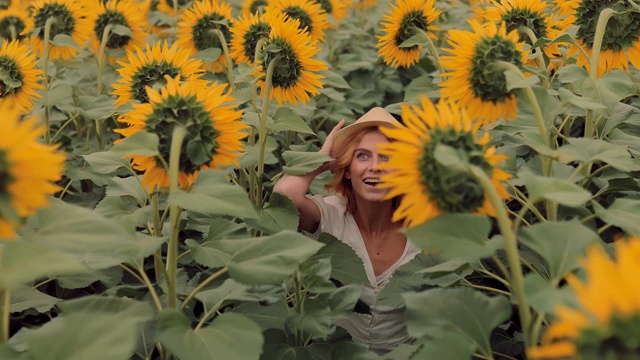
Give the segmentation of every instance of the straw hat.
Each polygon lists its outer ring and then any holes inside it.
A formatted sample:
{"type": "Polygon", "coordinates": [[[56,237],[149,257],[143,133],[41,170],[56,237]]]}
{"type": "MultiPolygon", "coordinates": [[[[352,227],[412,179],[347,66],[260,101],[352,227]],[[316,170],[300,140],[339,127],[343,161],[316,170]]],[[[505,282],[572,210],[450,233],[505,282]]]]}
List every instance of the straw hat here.
{"type": "Polygon", "coordinates": [[[387,111],[380,107],[374,107],[358,119],[352,124],[340,129],[334,136],[334,147],[341,147],[344,140],[350,139],[353,134],[367,128],[384,126],[389,127],[403,126],[387,111]]]}

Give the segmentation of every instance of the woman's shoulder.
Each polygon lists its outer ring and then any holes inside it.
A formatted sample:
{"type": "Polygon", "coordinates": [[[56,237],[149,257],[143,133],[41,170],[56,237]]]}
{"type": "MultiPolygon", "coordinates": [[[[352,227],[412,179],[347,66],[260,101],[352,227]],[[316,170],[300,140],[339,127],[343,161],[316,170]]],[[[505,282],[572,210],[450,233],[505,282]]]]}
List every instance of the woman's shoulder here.
{"type": "Polygon", "coordinates": [[[336,211],[341,213],[346,211],[346,200],[342,196],[336,195],[330,195],[326,196],[320,195],[314,195],[308,197],[313,200],[320,207],[324,209],[329,208],[329,207],[336,211]]]}

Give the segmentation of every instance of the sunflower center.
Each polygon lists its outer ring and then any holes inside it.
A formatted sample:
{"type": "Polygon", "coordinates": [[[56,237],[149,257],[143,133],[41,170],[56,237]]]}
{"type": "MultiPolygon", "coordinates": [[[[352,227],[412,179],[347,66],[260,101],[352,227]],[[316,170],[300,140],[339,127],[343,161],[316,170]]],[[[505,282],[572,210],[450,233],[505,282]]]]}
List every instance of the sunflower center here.
{"type": "Polygon", "coordinates": [[[291,18],[299,20],[300,24],[299,25],[299,29],[308,29],[306,30],[310,35],[313,29],[311,16],[302,8],[298,6],[288,6],[281,11],[291,18]]]}
{"type": "Polygon", "coordinates": [[[11,0],[0,0],[0,9],[3,10],[8,9],[10,6],[12,2],[11,0]]]}
{"type": "Polygon", "coordinates": [[[10,164],[7,152],[1,149],[0,150],[0,197],[8,193],[8,185],[13,181],[13,177],[10,171],[10,164]]]}
{"type": "Polygon", "coordinates": [[[315,0],[316,3],[320,4],[322,9],[326,11],[325,12],[329,14],[332,12],[333,8],[333,7],[330,0],[315,0]]]}
{"type": "Polygon", "coordinates": [[[427,32],[428,24],[429,26],[427,19],[421,11],[415,10],[411,10],[405,14],[399,24],[398,28],[394,37],[394,42],[397,47],[403,51],[408,52],[417,49],[418,45],[410,46],[412,47],[404,47],[400,48],[399,46],[405,41],[415,35],[415,28],[421,29],[427,32]]]}
{"type": "Polygon", "coordinates": [[[200,51],[213,47],[218,48],[222,47],[219,37],[213,30],[217,30],[222,32],[227,43],[230,41],[230,32],[228,26],[227,27],[225,17],[219,14],[214,13],[212,14],[208,14],[199,19],[192,29],[193,40],[196,48],[200,51]]]}
{"type": "Polygon", "coordinates": [[[640,13],[636,12],[628,3],[623,1],[601,0],[596,1],[582,0],[576,11],[576,17],[575,24],[579,26],[576,37],[581,40],[590,48],[593,46],[597,22],[596,20],[603,9],[612,8],[619,13],[609,19],[603,39],[602,44],[602,49],[617,52],[622,51],[633,46],[640,36],[640,13]]]}
{"type": "MultiPolygon", "coordinates": [[[[531,29],[537,38],[547,37],[547,26],[545,17],[538,13],[525,8],[514,8],[502,15],[502,20],[506,23],[507,31],[517,30],[522,26],[531,29]]],[[[529,40],[529,37],[522,33],[519,40],[525,42],[529,40]]]]}
{"type": "Polygon", "coordinates": [[[26,26],[22,19],[16,16],[10,15],[11,16],[6,16],[0,20],[0,37],[7,39],[12,39],[11,25],[15,31],[15,35],[18,40],[25,38],[25,36],[20,34],[24,30],[26,26]]]}
{"type": "MultiPolygon", "coordinates": [[[[177,3],[178,8],[183,8],[192,0],[178,0],[177,3]]],[[[174,4],[173,5],[173,0],[165,0],[165,2],[169,7],[173,8],[174,4]]]]}
{"type": "Polygon", "coordinates": [[[251,3],[250,7],[250,11],[253,15],[254,14],[263,10],[260,9],[264,9],[268,4],[266,0],[255,0],[251,3]]]}
{"type": "Polygon", "coordinates": [[[622,317],[617,315],[613,315],[606,327],[591,327],[582,330],[576,341],[577,354],[585,359],[636,359],[640,351],[640,346],[635,337],[631,334],[636,334],[640,333],[640,314],[635,314],[622,317]]]}
{"type": "Polygon", "coordinates": [[[20,68],[14,59],[5,55],[0,57],[0,98],[19,92],[23,84],[23,80],[24,76],[20,70],[20,68]]]}
{"type": "Polygon", "coordinates": [[[173,78],[180,74],[180,68],[177,67],[167,62],[163,61],[158,63],[159,62],[148,63],[142,66],[134,76],[132,76],[131,87],[131,94],[134,100],[138,100],[141,103],[148,103],[149,99],[145,88],[149,86],[157,90],[165,85],[166,85],[165,74],[173,78]]]}
{"type": "Polygon", "coordinates": [[[269,45],[274,44],[280,51],[276,53],[267,51],[263,51],[264,60],[263,62],[265,70],[273,60],[275,56],[279,56],[272,77],[272,83],[273,87],[279,87],[285,89],[295,85],[301,76],[301,72],[302,66],[298,58],[298,56],[291,45],[284,38],[274,38],[269,45]]]}
{"type": "Polygon", "coordinates": [[[56,35],[63,34],[71,36],[75,29],[75,20],[71,11],[67,8],[65,4],[55,3],[47,3],[35,13],[34,20],[35,28],[39,29],[37,35],[44,41],[44,33],[46,21],[50,18],[55,18],[56,21],[51,25],[50,39],[54,39],[56,35]]]}
{"type": "Polygon", "coordinates": [[[256,22],[258,23],[251,24],[248,29],[245,33],[243,37],[243,48],[245,56],[249,58],[251,62],[255,62],[255,51],[258,41],[262,38],[268,38],[271,26],[265,22],[256,22]]]}
{"type": "MultiPolygon", "coordinates": [[[[121,25],[129,28],[129,26],[125,17],[121,12],[111,10],[107,10],[105,13],[100,15],[96,21],[94,28],[94,31],[99,40],[102,38],[105,28],[110,24],[114,26],[117,25],[121,25]]],[[[106,47],[110,49],[120,49],[126,46],[131,39],[129,36],[116,34],[111,32],[107,41],[106,47]]]]}
{"type": "Polygon", "coordinates": [[[496,61],[503,61],[512,63],[521,68],[522,63],[519,52],[513,42],[498,35],[482,38],[476,45],[474,51],[474,55],[471,60],[471,76],[469,80],[475,97],[479,98],[484,102],[492,102],[494,103],[503,102],[513,96],[513,92],[506,90],[506,79],[502,70],[495,66],[493,66],[496,61]]]}
{"type": "Polygon", "coordinates": [[[484,204],[484,192],[482,187],[472,175],[440,164],[434,157],[435,148],[439,144],[450,146],[471,164],[479,167],[488,172],[492,169],[485,157],[483,147],[475,142],[472,132],[460,132],[451,127],[439,128],[428,130],[431,141],[425,142],[423,154],[419,159],[419,164],[421,171],[421,181],[425,185],[430,196],[442,210],[450,212],[474,212],[484,204]]]}
{"type": "MultiPolygon", "coordinates": [[[[216,153],[218,132],[213,126],[210,112],[206,110],[205,105],[194,96],[170,95],[160,103],[154,105],[153,112],[147,116],[145,130],[157,134],[159,138],[159,153],[168,162],[170,155],[171,138],[174,125],[178,124],[184,126],[187,133],[181,149],[180,164],[179,168],[182,173],[191,174],[199,170],[201,166],[210,163],[216,153]]],[[[163,167],[162,162],[158,161],[156,166],[163,167]]]]}

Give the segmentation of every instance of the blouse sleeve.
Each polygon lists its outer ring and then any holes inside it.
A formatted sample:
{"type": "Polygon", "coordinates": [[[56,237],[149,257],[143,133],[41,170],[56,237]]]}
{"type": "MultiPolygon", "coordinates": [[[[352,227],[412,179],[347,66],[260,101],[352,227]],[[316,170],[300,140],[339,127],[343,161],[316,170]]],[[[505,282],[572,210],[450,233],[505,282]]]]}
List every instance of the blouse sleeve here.
{"type": "Polygon", "coordinates": [[[314,201],[318,207],[321,215],[320,224],[314,233],[305,232],[306,234],[314,239],[318,239],[321,232],[326,232],[340,238],[344,229],[345,215],[346,206],[344,204],[344,200],[337,196],[329,196],[325,197],[321,195],[307,195],[307,197],[314,201]]]}

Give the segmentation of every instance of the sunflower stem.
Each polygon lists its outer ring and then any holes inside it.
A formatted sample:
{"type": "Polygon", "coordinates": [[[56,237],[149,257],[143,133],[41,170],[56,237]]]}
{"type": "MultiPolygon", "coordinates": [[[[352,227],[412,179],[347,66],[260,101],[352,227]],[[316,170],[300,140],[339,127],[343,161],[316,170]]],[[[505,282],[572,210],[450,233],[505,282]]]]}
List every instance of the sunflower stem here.
{"type": "Polygon", "coordinates": [[[423,35],[425,39],[427,46],[428,49],[430,53],[433,57],[434,58],[434,62],[440,74],[444,74],[445,71],[443,67],[441,66],[440,61],[439,55],[434,43],[428,35],[427,32],[422,29],[418,27],[414,26],[413,29],[414,31],[423,35]]]}
{"type": "Polygon", "coordinates": [[[226,266],[211,275],[196,287],[187,297],[182,303],[179,310],[183,310],[194,297],[208,285],[213,281],[228,271],[228,269],[226,266]]]}
{"type": "MultiPolygon", "coordinates": [[[[167,253],[166,269],[168,290],[168,304],[169,308],[176,308],[177,304],[177,269],[179,234],[179,222],[182,209],[178,205],[170,204],[170,235],[167,253]]],[[[170,150],[169,169],[168,169],[170,184],[170,195],[177,192],[178,188],[178,179],[181,150],[183,141],[186,135],[186,131],[183,126],[177,125],[173,129],[172,140],[170,150]]]]}
{"type": "Polygon", "coordinates": [[[10,313],[11,295],[9,287],[4,289],[0,289],[0,345],[5,343],[8,341],[10,334],[10,313]]]}
{"type": "Polygon", "coordinates": [[[103,90],[102,74],[103,74],[105,63],[105,53],[108,40],[111,30],[114,26],[112,24],[108,24],[104,29],[102,36],[101,41],[98,58],[98,68],[97,81],[98,95],[102,94],[103,90]]]}
{"type": "Polygon", "coordinates": [[[272,87],[272,80],[276,65],[280,58],[281,57],[277,56],[272,59],[267,68],[265,77],[264,90],[264,95],[262,107],[262,111],[260,115],[260,125],[258,137],[259,148],[258,159],[257,184],[257,189],[255,201],[256,205],[260,208],[262,208],[262,197],[263,185],[261,180],[264,172],[264,167],[265,149],[267,137],[267,117],[272,87]]]}
{"type": "MultiPolygon", "coordinates": [[[[153,231],[150,235],[157,237],[162,237],[162,223],[160,218],[159,201],[159,193],[157,185],[151,195],[151,204],[153,208],[154,212],[153,221],[153,231]]],[[[154,261],[155,279],[157,283],[160,278],[165,272],[165,265],[162,259],[162,253],[160,248],[154,254],[154,261]]]]}
{"type": "Polygon", "coordinates": [[[227,75],[228,81],[230,85],[230,88],[233,88],[235,81],[233,73],[233,61],[230,55],[228,45],[224,35],[220,30],[216,29],[212,29],[208,31],[210,31],[217,36],[220,42],[227,64],[227,75]]]}
{"type": "MultiPolygon", "coordinates": [[[[538,39],[533,30],[524,26],[519,27],[519,31],[527,35],[531,41],[532,45],[536,43],[538,39]]],[[[543,52],[541,48],[538,48],[536,51],[537,62],[539,67],[547,73],[547,69],[545,64],[543,52]]],[[[550,83],[546,77],[542,79],[545,88],[550,88],[550,83]]]]}
{"type": "Polygon", "coordinates": [[[13,41],[17,40],[18,36],[17,31],[14,25],[12,23],[10,26],[9,24],[9,29],[12,42],[13,41]]]}
{"type": "Polygon", "coordinates": [[[48,104],[49,85],[48,72],[49,50],[49,44],[51,32],[51,28],[56,21],[55,17],[51,17],[46,20],[44,29],[43,62],[44,92],[44,125],[45,129],[44,138],[45,144],[50,144],[50,108],[48,104]]]}
{"type": "Polygon", "coordinates": [[[525,341],[525,348],[529,348],[533,344],[530,335],[530,322],[531,315],[524,289],[524,283],[515,231],[511,228],[509,219],[503,203],[500,197],[495,189],[486,173],[480,168],[474,165],[469,165],[469,170],[482,186],[491,203],[494,208],[499,228],[504,240],[504,247],[509,266],[511,285],[511,291],[515,296],[518,303],[518,310],[525,341]]]}

